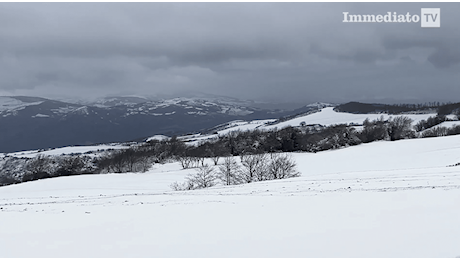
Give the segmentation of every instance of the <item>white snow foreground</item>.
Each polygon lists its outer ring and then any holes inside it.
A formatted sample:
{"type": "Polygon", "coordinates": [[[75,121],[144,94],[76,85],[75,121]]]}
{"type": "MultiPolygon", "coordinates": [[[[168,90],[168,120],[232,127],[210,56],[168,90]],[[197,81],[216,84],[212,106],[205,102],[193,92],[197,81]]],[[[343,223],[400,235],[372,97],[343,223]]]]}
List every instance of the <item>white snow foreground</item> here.
{"type": "Polygon", "coordinates": [[[0,187],[0,257],[455,257],[460,255],[460,166],[446,167],[460,162],[460,136],[443,137],[372,143],[317,153],[293,153],[302,177],[276,181],[261,182],[236,186],[220,186],[202,190],[175,192],[168,187],[173,181],[182,181],[193,169],[182,170],[178,163],[156,165],[147,173],[92,175],[55,178],[0,187]]]}

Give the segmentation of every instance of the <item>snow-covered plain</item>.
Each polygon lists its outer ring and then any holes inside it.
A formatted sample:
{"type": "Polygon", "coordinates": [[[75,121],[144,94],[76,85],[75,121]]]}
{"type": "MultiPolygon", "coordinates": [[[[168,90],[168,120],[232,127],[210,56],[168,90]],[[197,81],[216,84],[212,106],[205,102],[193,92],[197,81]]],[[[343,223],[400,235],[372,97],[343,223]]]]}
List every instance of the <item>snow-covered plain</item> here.
{"type": "Polygon", "coordinates": [[[199,190],[178,192],[170,191],[169,184],[181,180],[194,169],[182,170],[179,163],[157,164],[147,173],[88,175],[48,179],[8,186],[0,187],[0,257],[455,257],[460,255],[460,166],[446,167],[460,162],[460,136],[444,137],[370,143],[343,149],[314,153],[292,153],[303,176],[297,178],[199,190]]]}

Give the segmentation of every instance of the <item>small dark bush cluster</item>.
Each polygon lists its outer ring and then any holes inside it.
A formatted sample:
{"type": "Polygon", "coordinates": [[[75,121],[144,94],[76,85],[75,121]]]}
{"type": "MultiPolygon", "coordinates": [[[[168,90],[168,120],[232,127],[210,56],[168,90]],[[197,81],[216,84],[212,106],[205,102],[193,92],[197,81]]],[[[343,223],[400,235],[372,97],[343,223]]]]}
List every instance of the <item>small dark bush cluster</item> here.
{"type": "Polygon", "coordinates": [[[422,138],[431,137],[437,137],[444,136],[455,135],[460,134],[460,125],[456,125],[454,126],[449,128],[440,126],[438,127],[434,127],[430,129],[424,131],[421,135],[422,138]]]}
{"type": "Polygon", "coordinates": [[[422,120],[418,122],[418,123],[414,125],[415,130],[418,132],[422,131],[435,126],[443,122],[448,121],[447,117],[443,115],[438,115],[434,117],[430,117],[426,120],[422,120]]]}

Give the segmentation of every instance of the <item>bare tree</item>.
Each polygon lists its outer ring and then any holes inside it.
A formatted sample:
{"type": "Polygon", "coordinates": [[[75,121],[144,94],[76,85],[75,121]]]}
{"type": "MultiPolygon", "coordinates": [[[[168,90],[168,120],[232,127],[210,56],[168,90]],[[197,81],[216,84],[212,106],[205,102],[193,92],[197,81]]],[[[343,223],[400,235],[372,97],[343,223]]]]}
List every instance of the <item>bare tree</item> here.
{"type": "Polygon", "coordinates": [[[220,158],[221,157],[217,155],[213,155],[211,158],[214,164],[214,165],[218,165],[218,162],[220,158]]]}
{"type": "Polygon", "coordinates": [[[25,167],[26,171],[26,173],[22,176],[23,181],[27,181],[34,180],[51,177],[50,173],[51,159],[47,156],[40,154],[28,162],[25,167]]]}
{"type": "Polygon", "coordinates": [[[399,116],[389,120],[388,134],[389,134],[391,141],[397,140],[410,137],[412,133],[411,124],[413,120],[408,117],[404,116],[399,116]]]}
{"type": "Polygon", "coordinates": [[[195,159],[197,163],[197,167],[201,167],[199,166],[200,164],[202,168],[203,167],[205,166],[204,160],[206,159],[203,157],[195,157],[195,159]]]}
{"type": "Polygon", "coordinates": [[[193,186],[193,183],[187,181],[182,183],[176,182],[175,182],[170,185],[171,189],[176,190],[174,191],[179,191],[192,190],[196,187],[193,186]]]}
{"type": "Polygon", "coordinates": [[[239,179],[240,173],[240,167],[237,162],[233,157],[226,157],[224,160],[223,164],[219,167],[219,178],[225,186],[226,185],[233,185],[238,184],[242,181],[239,179]]]}
{"type": "Polygon", "coordinates": [[[296,171],[296,163],[293,161],[291,156],[287,154],[272,154],[270,163],[268,167],[268,171],[269,173],[270,179],[282,179],[301,176],[300,175],[300,173],[296,171]]]}
{"type": "Polygon", "coordinates": [[[387,127],[388,129],[388,124],[382,115],[381,117],[375,120],[371,121],[367,118],[364,120],[363,124],[364,128],[363,129],[358,135],[360,139],[362,142],[367,143],[372,142],[378,140],[390,140],[390,136],[389,138],[387,127]]]}
{"type": "Polygon", "coordinates": [[[193,168],[197,168],[205,165],[204,162],[204,157],[188,156],[187,157],[183,157],[181,160],[181,162],[183,169],[193,168]]]}
{"type": "Polygon", "coordinates": [[[148,156],[141,156],[138,161],[138,165],[140,169],[141,172],[145,172],[149,170],[150,168],[154,163],[157,159],[155,156],[150,157],[148,156]]]}
{"type": "Polygon", "coordinates": [[[175,182],[170,185],[171,188],[176,191],[190,190],[206,188],[216,185],[217,175],[212,167],[206,164],[198,169],[197,168],[195,174],[190,174],[186,177],[186,181],[182,183],[175,182]]]}
{"type": "Polygon", "coordinates": [[[55,173],[55,175],[60,176],[66,176],[76,174],[80,174],[82,171],[85,165],[85,163],[81,157],[77,155],[76,156],[69,155],[71,156],[63,156],[59,162],[59,166],[55,173]]]}
{"type": "Polygon", "coordinates": [[[186,177],[187,181],[188,182],[193,184],[194,189],[198,189],[211,187],[215,185],[216,185],[217,176],[216,175],[213,168],[206,164],[205,165],[197,169],[195,174],[190,175],[186,177]]]}
{"type": "Polygon", "coordinates": [[[126,167],[125,171],[130,172],[134,172],[136,171],[135,167],[140,158],[137,153],[135,149],[126,149],[122,151],[121,152],[119,156],[123,157],[122,161],[123,160],[126,167]]]}
{"type": "Polygon", "coordinates": [[[266,168],[266,164],[267,158],[266,154],[259,154],[255,155],[241,155],[240,157],[243,169],[240,173],[241,178],[243,182],[248,183],[255,181],[265,180],[266,168]]]}
{"type": "Polygon", "coordinates": [[[118,150],[116,153],[115,151],[111,157],[111,162],[110,167],[112,171],[116,173],[120,173],[124,172],[125,162],[124,158],[118,150]]]}
{"type": "Polygon", "coordinates": [[[191,167],[192,163],[192,157],[184,156],[179,156],[177,157],[179,161],[180,162],[183,169],[187,169],[191,167]]]}

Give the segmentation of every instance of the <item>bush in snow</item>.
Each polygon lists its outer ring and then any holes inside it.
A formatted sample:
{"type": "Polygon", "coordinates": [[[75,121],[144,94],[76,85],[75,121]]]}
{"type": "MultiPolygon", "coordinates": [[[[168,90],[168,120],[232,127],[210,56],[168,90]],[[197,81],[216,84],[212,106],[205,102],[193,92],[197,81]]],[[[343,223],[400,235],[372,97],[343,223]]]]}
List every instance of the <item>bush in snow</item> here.
{"type": "Polygon", "coordinates": [[[2,158],[0,158],[0,186],[18,183],[20,183],[23,175],[25,171],[25,163],[26,165],[28,159],[6,156],[2,158]]]}
{"type": "Polygon", "coordinates": [[[429,137],[433,137],[444,136],[448,135],[448,128],[440,126],[436,127],[434,127],[423,132],[421,135],[422,138],[429,137]]]}
{"type": "Polygon", "coordinates": [[[418,123],[414,125],[415,130],[419,132],[437,125],[448,120],[446,116],[442,115],[438,115],[434,117],[430,117],[425,120],[422,120],[418,122],[418,123]]]}
{"type": "Polygon", "coordinates": [[[267,154],[257,154],[255,155],[241,155],[240,158],[242,166],[242,170],[240,172],[240,178],[243,183],[250,183],[254,181],[261,181],[269,179],[267,168],[267,154]]]}
{"type": "Polygon", "coordinates": [[[28,181],[42,179],[51,177],[50,173],[52,168],[52,163],[53,163],[52,159],[48,156],[46,156],[41,154],[28,161],[25,167],[26,172],[25,173],[22,177],[22,181],[28,181]]]}
{"type": "Polygon", "coordinates": [[[289,178],[296,177],[300,176],[300,173],[296,171],[296,164],[293,160],[290,155],[286,154],[271,154],[270,162],[268,166],[268,175],[270,179],[284,179],[289,178]]]}
{"type": "Polygon", "coordinates": [[[411,124],[413,120],[408,117],[404,116],[397,116],[399,117],[391,118],[389,120],[388,132],[391,141],[409,138],[413,138],[414,134],[412,130],[412,126],[411,124]]]}
{"type": "Polygon", "coordinates": [[[217,179],[218,179],[217,175],[212,167],[206,164],[205,165],[197,169],[195,174],[190,174],[186,177],[186,181],[184,183],[180,183],[174,182],[170,187],[174,190],[178,191],[179,190],[190,190],[206,188],[214,186],[217,184],[217,179]]]}

